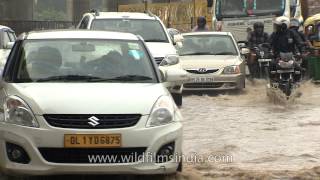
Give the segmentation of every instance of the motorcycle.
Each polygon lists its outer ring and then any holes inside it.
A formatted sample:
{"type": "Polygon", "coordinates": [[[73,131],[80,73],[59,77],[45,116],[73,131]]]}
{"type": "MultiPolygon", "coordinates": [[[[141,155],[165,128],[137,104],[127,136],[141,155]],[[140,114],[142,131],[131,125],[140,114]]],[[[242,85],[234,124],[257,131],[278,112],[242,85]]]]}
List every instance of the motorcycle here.
{"type": "Polygon", "coordinates": [[[280,53],[280,59],[278,59],[277,64],[274,66],[277,67],[270,72],[273,77],[271,78],[270,79],[270,83],[271,87],[279,89],[286,95],[286,96],[288,100],[290,96],[294,90],[295,89],[299,86],[299,83],[298,83],[301,79],[301,74],[300,65],[296,62],[296,58],[293,55],[293,53],[280,53]]]}
{"type": "Polygon", "coordinates": [[[259,68],[259,78],[263,78],[268,79],[269,77],[269,68],[271,61],[272,63],[273,55],[270,44],[268,43],[262,43],[264,44],[260,44],[256,47],[254,47],[254,50],[258,64],[259,68]]]}

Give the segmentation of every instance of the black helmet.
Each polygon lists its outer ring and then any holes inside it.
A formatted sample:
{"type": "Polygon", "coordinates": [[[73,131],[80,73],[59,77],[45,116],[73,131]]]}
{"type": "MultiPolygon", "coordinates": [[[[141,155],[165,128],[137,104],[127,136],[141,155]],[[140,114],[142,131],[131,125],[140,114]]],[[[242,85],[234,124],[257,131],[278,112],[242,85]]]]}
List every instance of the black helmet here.
{"type": "Polygon", "coordinates": [[[199,18],[198,16],[197,22],[198,26],[202,28],[205,27],[206,23],[206,18],[204,16],[200,16],[199,18]]]}
{"type": "Polygon", "coordinates": [[[263,28],[262,29],[264,28],[264,24],[261,22],[255,22],[253,26],[255,31],[257,29],[259,28],[263,28]]]}

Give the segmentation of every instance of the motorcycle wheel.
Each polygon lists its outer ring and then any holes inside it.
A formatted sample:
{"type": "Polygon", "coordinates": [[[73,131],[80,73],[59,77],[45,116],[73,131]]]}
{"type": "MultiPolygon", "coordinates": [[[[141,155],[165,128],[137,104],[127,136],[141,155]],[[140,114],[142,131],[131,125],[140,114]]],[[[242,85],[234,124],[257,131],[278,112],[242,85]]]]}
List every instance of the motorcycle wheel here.
{"type": "Polygon", "coordinates": [[[291,82],[290,81],[286,83],[284,87],[284,92],[287,97],[289,97],[291,94],[291,82]]]}

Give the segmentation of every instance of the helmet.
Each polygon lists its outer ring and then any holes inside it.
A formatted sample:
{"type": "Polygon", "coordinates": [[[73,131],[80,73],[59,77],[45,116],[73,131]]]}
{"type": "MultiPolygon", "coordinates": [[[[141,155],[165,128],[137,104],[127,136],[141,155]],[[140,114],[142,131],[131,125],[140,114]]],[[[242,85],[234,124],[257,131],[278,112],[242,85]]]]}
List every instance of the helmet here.
{"type": "Polygon", "coordinates": [[[263,29],[264,28],[264,24],[261,22],[255,22],[253,26],[255,30],[256,29],[261,28],[263,29]]]}
{"type": "Polygon", "coordinates": [[[197,23],[199,27],[205,27],[206,23],[206,18],[204,16],[200,16],[199,18],[198,16],[197,23]]]}
{"type": "Polygon", "coordinates": [[[299,28],[300,26],[300,21],[297,19],[291,19],[290,23],[290,27],[294,27],[299,28]]]}
{"type": "Polygon", "coordinates": [[[277,17],[274,21],[274,24],[279,25],[285,24],[288,28],[290,24],[290,19],[284,16],[279,16],[281,17],[277,17]]]}

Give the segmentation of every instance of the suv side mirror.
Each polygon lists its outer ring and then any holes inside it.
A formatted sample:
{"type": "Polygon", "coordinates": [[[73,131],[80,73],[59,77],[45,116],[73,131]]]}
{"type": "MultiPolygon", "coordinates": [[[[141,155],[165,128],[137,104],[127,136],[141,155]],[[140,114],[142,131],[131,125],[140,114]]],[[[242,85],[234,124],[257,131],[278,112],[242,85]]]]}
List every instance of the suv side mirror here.
{"type": "Polygon", "coordinates": [[[7,42],[9,43],[5,44],[4,49],[12,49],[12,48],[14,44],[14,42],[7,42]]]}
{"type": "Polygon", "coordinates": [[[180,60],[179,61],[179,57],[176,55],[168,55],[161,61],[160,66],[169,66],[173,65],[178,64],[180,60]]]}
{"type": "Polygon", "coordinates": [[[182,43],[184,39],[182,35],[180,34],[177,35],[174,35],[173,38],[174,45],[175,44],[180,48],[184,45],[182,43]]]}

